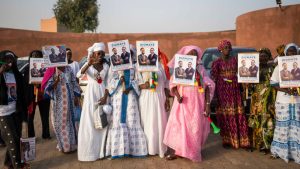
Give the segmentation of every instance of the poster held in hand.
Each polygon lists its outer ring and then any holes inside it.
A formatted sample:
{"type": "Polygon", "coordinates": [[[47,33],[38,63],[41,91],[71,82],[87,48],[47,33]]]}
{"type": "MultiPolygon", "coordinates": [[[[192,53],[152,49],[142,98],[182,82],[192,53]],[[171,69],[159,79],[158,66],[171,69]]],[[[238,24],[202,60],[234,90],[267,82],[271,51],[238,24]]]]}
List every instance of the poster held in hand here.
{"type": "Polygon", "coordinates": [[[137,52],[137,67],[138,71],[142,72],[145,71],[149,71],[153,72],[154,71],[158,71],[158,41],[138,41],[136,42],[137,52]]]}
{"type": "Polygon", "coordinates": [[[286,56],[280,57],[278,58],[279,78],[279,84],[281,88],[285,88],[300,87],[300,55],[296,55],[292,56],[286,56]]]}
{"type": "Polygon", "coordinates": [[[48,67],[57,67],[64,66],[68,65],[68,63],[66,55],[66,49],[64,45],[61,45],[57,46],[43,46],[42,49],[43,54],[45,62],[45,66],[48,67]]]}
{"type": "Polygon", "coordinates": [[[184,55],[176,54],[175,57],[175,65],[173,73],[173,83],[177,84],[186,85],[195,85],[195,81],[196,65],[196,57],[191,55],[184,55]]]}
{"type": "Polygon", "coordinates": [[[129,41],[127,40],[119,40],[121,41],[108,42],[108,46],[110,58],[112,69],[112,71],[119,71],[128,69],[132,68],[132,61],[130,52],[129,41]]]}
{"type": "Polygon", "coordinates": [[[238,83],[259,83],[259,53],[255,53],[257,52],[253,53],[239,53],[238,56],[238,83]]]}
{"type": "Polygon", "coordinates": [[[30,62],[29,65],[30,63],[29,79],[29,83],[32,84],[41,84],[42,80],[47,69],[45,66],[44,59],[42,58],[30,58],[30,62]]]}

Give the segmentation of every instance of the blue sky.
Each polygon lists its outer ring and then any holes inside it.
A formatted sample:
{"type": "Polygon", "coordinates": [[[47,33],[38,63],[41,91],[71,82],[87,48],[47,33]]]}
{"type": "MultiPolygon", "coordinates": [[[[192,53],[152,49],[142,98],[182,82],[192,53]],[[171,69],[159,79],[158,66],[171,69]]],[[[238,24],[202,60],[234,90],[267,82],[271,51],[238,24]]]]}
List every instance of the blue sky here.
{"type": "MultiPolygon", "coordinates": [[[[225,30],[231,30],[235,29],[235,21],[236,17],[244,13],[265,8],[276,7],[276,0],[147,0],[98,0],[98,4],[100,4],[99,21],[97,32],[108,33],[154,33],[177,32],[207,32],[225,30]]],[[[57,0],[1,0],[0,5],[0,27],[4,27],[34,30],[40,30],[40,19],[45,18],[51,18],[54,14],[52,9],[57,0]]],[[[282,0],[283,5],[300,4],[300,0],[282,0]]]]}

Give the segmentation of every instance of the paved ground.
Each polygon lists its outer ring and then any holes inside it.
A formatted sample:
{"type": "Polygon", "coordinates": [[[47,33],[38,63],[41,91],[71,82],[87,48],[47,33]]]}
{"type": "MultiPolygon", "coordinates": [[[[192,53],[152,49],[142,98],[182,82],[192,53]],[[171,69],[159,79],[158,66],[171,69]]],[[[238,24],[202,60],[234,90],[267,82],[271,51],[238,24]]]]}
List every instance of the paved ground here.
{"type": "MultiPolygon", "coordinates": [[[[202,152],[203,156],[203,162],[199,163],[194,163],[186,159],[182,158],[172,161],[167,161],[156,156],[152,156],[141,159],[128,158],[112,160],[105,159],[92,162],[79,162],[77,159],[77,153],[69,154],[65,154],[61,153],[56,150],[56,141],[52,130],[52,140],[41,140],[41,129],[40,118],[36,112],[35,121],[37,125],[35,126],[37,134],[37,159],[30,164],[33,169],[46,169],[50,168],[61,169],[103,169],[154,169],[158,168],[161,169],[299,169],[300,165],[293,162],[286,163],[280,159],[272,159],[267,155],[257,152],[248,152],[244,150],[228,150],[221,147],[221,139],[219,135],[210,134],[205,147],[202,152]]],[[[4,158],[5,148],[0,148],[0,168],[2,168],[4,158]]]]}

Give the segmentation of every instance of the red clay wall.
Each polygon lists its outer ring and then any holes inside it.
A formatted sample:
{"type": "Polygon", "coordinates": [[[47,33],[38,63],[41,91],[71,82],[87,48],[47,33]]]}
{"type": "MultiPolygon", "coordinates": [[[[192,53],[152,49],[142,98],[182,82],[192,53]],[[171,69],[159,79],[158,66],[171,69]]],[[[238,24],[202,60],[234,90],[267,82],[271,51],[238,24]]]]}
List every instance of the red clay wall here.
{"type": "Polygon", "coordinates": [[[272,51],[272,55],[277,55],[275,48],[280,44],[286,44],[292,42],[294,42],[300,45],[300,5],[292,5],[290,6],[284,6],[282,11],[279,7],[273,8],[265,9],[244,14],[238,17],[236,23],[236,44],[244,46],[252,46],[256,48],[269,47],[272,51]]]}
{"type": "Polygon", "coordinates": [[[0,50],[7,49],[14,51],[17,55],[22,56],[27,56],[31,50],[36,49],[40,49],[44,45],[48,45],[65,44],[73,50],[75,60],[79,60],[83,56],[87,54],[86,50],[90,46],[95,42],[107,42],[117,40],[129,39],[131,44],[135,44],[136,40],[159,40],[159,48],[166,53],[168,57],[172,57],[179,48],[185,45],[195,45],[200,46],[203,50],[208,47],[212,47],[218,45],[219,40],[224,38],[229,39],[235,44],[235,31],[214,32],[206,33],[191,33],[149,34],[102,34],[80,33],[82,34],[74,33],[54,33],[34,31],[19,30],[13,29],[0,28],[0,50]]]}

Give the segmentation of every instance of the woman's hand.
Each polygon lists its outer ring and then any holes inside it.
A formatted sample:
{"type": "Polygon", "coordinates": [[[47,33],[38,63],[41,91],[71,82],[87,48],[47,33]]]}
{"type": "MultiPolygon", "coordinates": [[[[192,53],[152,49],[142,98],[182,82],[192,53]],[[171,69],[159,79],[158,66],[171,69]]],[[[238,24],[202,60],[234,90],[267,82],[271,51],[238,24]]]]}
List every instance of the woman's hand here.
{"type": "Polygon", "coordinates": [[[76,107],[80,105],[80,98],[79,97],[75,97],[74,102],[74,103],[76,107]]]}
{"type": "Polygon", "coordinates": [[[210,103],[206,103],[206,108],[205,109],[204,116],[208,117],[209,116],[211,112],[210,103]]]}
{"type": "Polygon", "coordinates": [[[125,81],[125,80],[124,76],[121,76],[120,79],[121,83],[124,83],[125,81]]]}
{"type": "Polygon", "coordinates": [[[183,97],[178,96],[180,95],[177,96],[176,94],[177,101],[180,103],[184,102],[183,101],[183,97]]]}
{"type": "Polygon", "coordinates": [[[103,96],[103,97],[98,100],[100,101],[98,101],[100,105],[102,105],[106,104],[107,98],[107,96],[103,96]]]}
{"type": "Polygon", "coordinates": [[[147,80],[144,84],[140,85],[140,89],[149,89],[150,87],[150,85],[148,81],[147,80]]]}
{"type": "Polygon", "coordinates": [[[59,75],[55,77],[54,78],[54,82],[53,87],[55,90],[57,86],[60,81],[60,75],[59,75]]]}
{"type": "Polygon", "coordinates": [[[123,91],[124,94],[128,95],[131,89],[132,88],[128,88],[123,91]]]}
{"type": "Polygon", "coordinates": [[[0,68],[0,74],[1,74],[7,70],[9,66],[7,65],[9,64],[2,64],[0,68]]]}
{"type": "Polygon", "coordinates": [[[166,98],[165,105],[165,111],[168,112],[170,111],[170,105],[169,100],[170,99],[166,98]]]}

